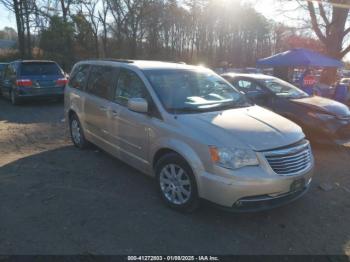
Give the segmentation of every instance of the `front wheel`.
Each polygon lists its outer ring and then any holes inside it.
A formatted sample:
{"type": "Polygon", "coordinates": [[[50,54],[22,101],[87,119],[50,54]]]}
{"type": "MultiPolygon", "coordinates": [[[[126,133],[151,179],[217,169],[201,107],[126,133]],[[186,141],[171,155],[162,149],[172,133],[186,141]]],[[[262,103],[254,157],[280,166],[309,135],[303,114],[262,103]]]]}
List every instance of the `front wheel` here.
{"type": "Polygon", "coordinates": [[[197,187],[195,178],[191,168],[185,160],[181,157],[175,153],[171,153],[164,156],[160,159],[156,165],[155,171],[156,173],[158,187],[161,197],[166,204],[172,208],[179,211],[186,212],[191,212],[199,207],[199,199],[197,187]]]}

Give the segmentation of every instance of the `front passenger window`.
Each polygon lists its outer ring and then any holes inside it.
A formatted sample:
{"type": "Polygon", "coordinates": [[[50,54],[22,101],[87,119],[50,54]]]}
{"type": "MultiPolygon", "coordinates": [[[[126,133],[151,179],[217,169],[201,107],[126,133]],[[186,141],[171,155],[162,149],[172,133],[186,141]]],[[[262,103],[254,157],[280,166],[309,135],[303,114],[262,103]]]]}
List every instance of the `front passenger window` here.
{"type": "Polygon", "coordinates": [[[121,69],[119,75],[117,87],[115,93],[115,101],[123,105],[127,105],[128,100],[131,98],[146,98],[146,89],[143,82],[138,76],[137,74],[129,70],[125,69],[121,69]]]}

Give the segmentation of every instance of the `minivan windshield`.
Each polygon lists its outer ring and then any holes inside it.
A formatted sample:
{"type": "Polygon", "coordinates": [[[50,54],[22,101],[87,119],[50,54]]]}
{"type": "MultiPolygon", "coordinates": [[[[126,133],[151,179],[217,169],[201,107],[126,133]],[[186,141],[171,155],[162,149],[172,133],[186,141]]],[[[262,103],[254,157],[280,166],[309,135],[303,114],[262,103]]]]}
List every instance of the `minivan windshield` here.
{"type": "Polygon", "coordinates": [[[261,80],[266,87],[271,91],[277,95],[277,96],[282,97],[295,99],[309,97],[309,95],[300,89],[290,84],[289,83],[279,79],[272,78],[270,79],[265,79],[261,80]]]}
{"type": "Polygon", "coordinates": [[[21,75],[24,76],[44,75],[62,75],[62,72],[56,63],[50,62],[25,62],[27,63],[22,63],[21,68],[21,75]]]}
{"type": "Polygon", "coordinates": [[[229,84],[222,78],[210,71],[198,70],[170,69],[161,69],[155,70],[145,70],[144,73],[150,82],[166,110],[172,113],[191,113],[207,111],[217,111],[226,109],[251,106],[248,102],[243,94],[242,94],[229,84]]]}

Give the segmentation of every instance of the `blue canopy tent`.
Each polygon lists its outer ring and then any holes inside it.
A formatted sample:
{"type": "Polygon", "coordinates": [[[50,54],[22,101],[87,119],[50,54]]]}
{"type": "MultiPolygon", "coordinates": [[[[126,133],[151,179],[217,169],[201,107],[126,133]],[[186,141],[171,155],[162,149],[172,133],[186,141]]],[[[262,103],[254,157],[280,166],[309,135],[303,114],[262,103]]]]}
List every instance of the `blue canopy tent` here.
{"type": "MultiPolygon", "coordinates": [[[[308,49],[300,48],[296,48],[288,51],[277,54],[273,56],[257,60],[257,67],[265,67],[272,68],[283,75],[283,72],[286,73],[289,67],[307,67],[305,68],[314,67],[338,68],[344,66],[343,62],[326,56],[308,49]]],[[[346,101],[348,90],[347,86],[337,85],[335,93],[334,98],[339,101],[344,102],[346,101]]],[[[310,94],[314,93],[313,87],[305,87],[303,90],[310,94]]]]}
{"type": "Polygon", "coordinates": [[[281,53],[277,54],[273,56],[257,60],[257,66],[260,67],[320,67],[343,67],[344,63],[340,61],[323,55],[308,49],[301,48],[297,48],[281,53]]]}

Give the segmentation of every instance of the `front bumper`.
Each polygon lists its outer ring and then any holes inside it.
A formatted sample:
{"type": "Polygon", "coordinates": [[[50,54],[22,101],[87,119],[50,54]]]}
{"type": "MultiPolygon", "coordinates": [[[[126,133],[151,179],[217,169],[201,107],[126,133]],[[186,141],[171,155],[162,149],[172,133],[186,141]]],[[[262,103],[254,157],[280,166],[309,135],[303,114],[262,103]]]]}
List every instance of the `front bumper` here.
{"type": "Polygon", "coordinates": [[[240,170],[236,170],[234,175],[228,173],[233,171],[220,170],[227,174],[216,175],[207,173],[203,173],[201,177],[200,188],[200,196],[207,200],[225,208],[228,208],[232,211],[241,211],[245,212],[252,211],[259,211],[272,208],[286,204],[297,199],[306,193],[312,179],[313,171],[313,167],[300,175],[292,176],[275,175],[267,174],[261,167],[247,167],[240,170]],[[304,181],[303,185],[296,188],[292,188],[296,181],[304,181]]]}
{"type": "Polygon", "coordinates": [[[279,207],[285,205],[298,199],[304,195],[308,190],[310,186],[311,181],[310,179],[306,185],[302,188],[298,190],[275,196],[271,196],[267,195],[258,196],[243,198],[237,201],[229,210],[235,212],[257,212],[279,207]]]}

